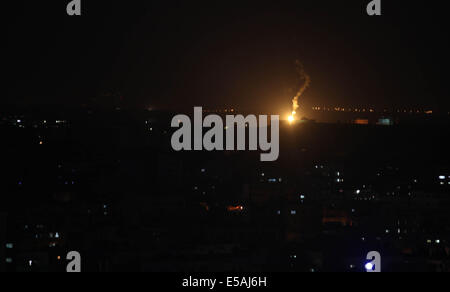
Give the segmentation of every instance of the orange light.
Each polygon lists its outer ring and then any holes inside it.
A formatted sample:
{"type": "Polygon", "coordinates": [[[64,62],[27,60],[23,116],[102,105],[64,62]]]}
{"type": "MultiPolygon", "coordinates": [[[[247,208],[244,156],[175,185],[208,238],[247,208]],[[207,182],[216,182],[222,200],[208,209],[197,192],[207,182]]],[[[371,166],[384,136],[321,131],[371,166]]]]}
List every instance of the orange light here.
{"type": "Polygon", "coordinates": [[[243,211],[244,207],[242,206],[230,206],[226,209],[230,212],[243,211]]]}
{"type": "Polygon", "coordinates": [[[288,118],[288,122],[291,123],[293,123],[295,120],[294,116],[292,115],[291,114],[288,118]]]}

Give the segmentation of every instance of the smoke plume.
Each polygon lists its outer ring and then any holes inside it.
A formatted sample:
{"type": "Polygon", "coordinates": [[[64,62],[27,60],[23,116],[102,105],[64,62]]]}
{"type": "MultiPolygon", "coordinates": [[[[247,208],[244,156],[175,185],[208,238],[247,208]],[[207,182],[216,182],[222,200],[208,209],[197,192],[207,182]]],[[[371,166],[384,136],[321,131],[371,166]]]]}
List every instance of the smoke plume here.
{"type": "Polygon", "coordinates": [[[292,101],[293,103],[293,111],[292,115],[295,116],[299,107],[299,100],[303,94],[310,85],[311,83],[311,79],[309,75],[305,72],[303,64],[298,60],[296,60],[295,64],[301,86],[297,93],[293,99],[292,101]]]}

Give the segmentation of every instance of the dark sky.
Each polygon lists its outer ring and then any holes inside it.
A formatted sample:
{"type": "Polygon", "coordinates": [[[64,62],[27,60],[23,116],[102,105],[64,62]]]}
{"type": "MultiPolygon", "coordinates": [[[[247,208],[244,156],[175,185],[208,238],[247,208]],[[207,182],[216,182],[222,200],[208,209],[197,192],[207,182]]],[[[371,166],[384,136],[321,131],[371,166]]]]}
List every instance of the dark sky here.
{"type": "MultiPolygon", "coordinates": [[[[368,0],[224,1],[220,0],[206,1],[124,1],[83,0],[83,17],[68,17],[64,11],[69,0],[51,1],[30,1],[10,1],[14,4],[2,4],[6,22],[6,51],[3,69],[6,73],[6,90],[1,99],[0,104],[29,105],[33,104],[72,105],[89,104],[106,93],[122,94],[124,105],[172,109],[185,108],[200,105],[208,108],[231,107],[256,111],[287,111],[297,88],[294,61],[300,58],[312,79],[312,85],[302,100],[302,106],[322,105],[337,106],[414,107],[448,108],[450,104],[446,88],[449,59],[448,31],[442,1],[428,1],[382,0],[384,16],[371,18],[364,13],[368,0]]],[[[106,103],[108,98],[99,99],[106,103]]]]}

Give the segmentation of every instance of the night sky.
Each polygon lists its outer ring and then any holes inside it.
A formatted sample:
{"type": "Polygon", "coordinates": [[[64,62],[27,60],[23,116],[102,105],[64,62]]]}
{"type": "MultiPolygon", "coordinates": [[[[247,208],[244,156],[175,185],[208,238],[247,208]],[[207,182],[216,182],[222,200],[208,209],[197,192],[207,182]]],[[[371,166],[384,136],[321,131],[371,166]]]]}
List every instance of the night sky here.
{"type": "Polygon", "coordinates": [[[449,65],[449,35],[445,25],[447,21],[442,1],[425,1],[383,0],[383,17],[369,17],[365,12],[369,0],[321,1],[316,0],[278,1],[119,1],[83,0],[83,17],[68,17],[65,10],[69,0],[51,1],[34,0],[2,4],[6,31],[6,37],[3,69],[6,74],[6,90],[2,95],[0,104],[21,105],[25,106],[38,104],[78,106],[91,103],[100,96],[111,93],[123,96],[122,105],[127,106],[176,110],[202,106],[208,108],[231,107],[253,111],[287,112],[291,107],[291,99],[297,90],[295,60],[301,60],[312,79],[312,84],[303,97],[302,106],[324,105],[333,106],[428,107],[435,109],[448,109],[450,105],[447,92],[447,73],[449,65]]]}

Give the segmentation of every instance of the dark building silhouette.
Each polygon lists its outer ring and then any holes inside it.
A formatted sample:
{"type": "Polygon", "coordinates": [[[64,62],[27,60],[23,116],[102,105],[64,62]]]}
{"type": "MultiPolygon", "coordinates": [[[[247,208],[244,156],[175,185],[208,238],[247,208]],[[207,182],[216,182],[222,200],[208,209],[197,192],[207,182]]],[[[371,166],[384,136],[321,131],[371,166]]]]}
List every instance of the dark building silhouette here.
{"type": "Polygon", "coordinates": [[[4,272],[5,271],[6,259],[6,250],[5,252],[6,246],[6,214],[2,213],[0,213],[0,272],[4,272]]]}

